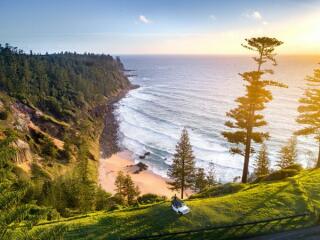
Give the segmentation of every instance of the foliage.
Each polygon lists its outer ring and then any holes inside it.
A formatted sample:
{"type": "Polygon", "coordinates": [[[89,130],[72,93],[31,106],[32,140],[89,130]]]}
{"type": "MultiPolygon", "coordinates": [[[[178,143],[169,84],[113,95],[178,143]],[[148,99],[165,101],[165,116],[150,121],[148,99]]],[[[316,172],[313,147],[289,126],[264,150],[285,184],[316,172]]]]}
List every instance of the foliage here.
{"type": "Polygon", "coordinates": [[[181,195],[182,200],[184,196],[184,190],[193,186],[194,181],[195,167],[195,158],[193,154],[192,147],[190,143],[188,133],[186,129],[187,128],[183,128],[179,143],[177,143],[172,165],[168,168],[168,175],[171,180],[167,183],[171,186],[170,189],[180,191],[181,195]]]}
{"type": "MultiPolygon", "coordinates": [[[[30,187],[27,181],[22,181],[15,175],[12,159],[15,154],[15,150],[11,144],[16,137],[13,131],[8,130],[4,139],[0,140],[0,170],[1,174],[0,189],[0,239],[49,239],[46,234],[52,231],[50,229],[44,230],[41,234],[36,236],[32,234],[31,229],[39,220],[47,218],[47,209],[38,206],[32,203],[25,203],[27,193],[30,187]]],[[[51,239],[61,239],[65,231],[62,230],[63,226],[57,226],[61,231],[55,233],[51,239]]]]}
{"type": "Polygon", "coordinates": [[[264,144],[263,143],[260,149],[259,153],[256,159],[254,171],[254,175],[257,177],[264,176],[264,175],[268,175],[270,171],[269,166],[270,165],[269,160],[267,149],[266,145],[264,144]]]}
{"type": "Polygon", "coordinates": [[[299,172],[299,170],[293,169],[281,169],[277,171],[275,171],[261,179],[261,181],[276,181],[284,179],[288,177],[291,177],[297,175],[299,172]]]}
{"type": "MultiPolygon", "coordinates": [[[[66,234],[66,239],[114,239],[125,238],[142,235],[148,235],[179,231],[184,231],[212,226],[244,223],[250,221],[256,221],[283,216],[286,216],[308,212],[314,208],[320,209],[320,170],[314,170],[312,171],[302,171],[299,175],[280,181],[266,182],[258,184],[242,184],[243,188],[241,190],[231,194],[215,197],[187,200],[184,202],[192,209],[190,213],[181,217],[171,210],[170,202],[161,203],[150,206],[142,206],[139,208],[118,210],[113,212],[98,212],[90,214],[85,218],[70,220],[65,223],[72,229],[66,234]]],[[[310,217],[300,219],[299,223],[279,221],[265,225],[252,225],[248,228],[242,227],[219,231],[220,234],[231,239],[236,239],[241,238],[236,234],[247,232],[247,234],[265,234],[275,231],[281,231],[290,227],[306,227],[316,223],[316,218],[310,217]]],[[[196,236],[182,235],[181,239],[203,239],[203,236],[196,236]]],[[[217,239],[214,237],[207,237],[204,239],[217,239]]],[[[53,224],[42,226],[46,228],[53,224]]]]}
{"type": "Polygon", "coordinates": [[[132,180],[131,176],[128,174],[124,175],[122,171],[119,171],[115,181],[117,195],[121,198],[125,200],[123,201],[129,205],[133,205],[136,201],[136,200],[140,193],[138,186],[135,186],[134,182],[132,180]]]}
{"type": "Polygon", "coordinates": [[[266,132],[259,132],[254,130],[255,128],[259,128],[266,125],[267,123],[264,119],[264,117],[260,112],[265,109],[265,104],[272,100],[272,92],[266,88],[271,86],[284,87],[286,86],[274,80],[263,80],[262,76],[267,73],[273,73],[272,70],[267,69],[262,71],[261,66],[269,61],[275,65],[276,63],[274,51],[275,47],[279,46],[283,43],[274,38],[262,37],[256,38],[246,39],[246,44],[242,45],[247,49],[252,50],[258,53],[258,56],[253,58],[257,65],[257,70],[249,72],[245,72],[240,74],[245,82],[246,92],[245,96],[239,97],[235,101],[239,105],[225,114],[232,120],[225,121],[225,125],[232,130],[230,131],[223,131],[222,134],[232,145],[230,149],[231,153],[236,154],[244,155],[244,162],[242,178],[243,183],[247,182],[250,155],[254,150],[251,145],[251,141],[258,143],[263,143],[270,135],[266,132]]]}
{"type": "Polygon", "coordinates": [[[299,115],[296,121],[300,124],[304,125],[304,128],[296,132],[297,135],[313,135],[318,143],[319,147],[318,157],[317,160],[316,167],[320,167],[320,69],[315,69],[313,75],[306,78],[308,87],[305,91],[304,96],[299,100],[300,104],[298,108],[299,115]]]}
{"type": "Polygon", "coordinates": [[[198,194],[194,194],[190,196],[190,199],[199,198],[215,197],[235,193],[242,190],[245,186],[244,184],[236,183],[227,183],[225,184],[221,184],[205,189],[199,193],[198,194]]]}
{"type": "Polygon", "coordinates": [[[106,192],[102,189],[99,186],[96,191],[96,201],[95,206],[96,204],[96,210],[105,210],[109,209],[110,205],[110,203],[109,199],[111,196],[111,194],[106,192]]]}
{"type": "Polygon", "coordinates": [[[27,54],[7,44],[4,46],[0,46],[0,89],[5,91],[10,95],[29,103],[63,120],[69,120],[73,117],[71,113],[78,109],[83,109],[95,101],[103,96],[109,96],[114,92],[129,86],[129,80],[122,74],[123,66],[119,59],[115,60],[109,55],[81,54],[66,52],[62,53],[39,55],[31,54],[27,54]]]}
{"type": "Polygon", "coordinates": [[[280,154],[280,158],[277,164],[277,166],[278,166],[282,169],[286,168],[292,165],[296,164],[297,160],[297,140],[295,137],[291,137],[293,138],[290,138],[287,144],[281,148],[280,154]]]}
{"type": "Polygon", "coordinates": [[[8,116],[8,111],[0,111],[0,120],[7,120],[8,116]]]}
{"type": "Polygon", "coordinates": [[[214,171],[214,165],[211,165],[209,170],[208,173],[209,174],[206,174],[203,168],[197,168],[195,169],[193,186],[192,187],[193,190],[197,192],[200,192],[209,187],[216,185],[216,183],[214,171]]]}
{"type": "Polygon", "coordinates": [[[155,194],[149,193],[138,197],[137,201],[141,204],[148,204],[160,202],[165,201],[168,199],[164,196],[160,196],[155,194]]]}

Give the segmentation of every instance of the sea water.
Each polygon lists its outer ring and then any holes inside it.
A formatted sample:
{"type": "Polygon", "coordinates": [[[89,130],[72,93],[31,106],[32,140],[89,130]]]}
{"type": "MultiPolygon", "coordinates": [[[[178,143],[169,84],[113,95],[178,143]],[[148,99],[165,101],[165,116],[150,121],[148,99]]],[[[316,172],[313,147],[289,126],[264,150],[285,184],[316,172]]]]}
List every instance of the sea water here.
{"type": "MultiPolygon", "coordinates": [[[[256,65],[250,56],[122,56],[121,58],[126,68],[135,71],[129,72],[131,82],[140,85],[140,88],[132,90],[118,103],[116,114],[120,124],[119,131],[120,144],[124,148],[133,152],[136,160],[146,163],[152,171],[166,177],[168,167],[172,162],[172,157],[183,126],[188,129],[195,157],[197,166],[206,168],[210,162],[214,163],[217,177],[220,181],[230,181],[234,178],[241,175],[243,160],[242,156],[230,154],[229,150],[230,144],[222,137],[221,132],[227,129],[223,124],[227,120],[226,112],[236,106],[234,99],[244,94],[244,82],[239,73],[256,69],[256,65]],[[146,152],[152,153],[143,160],[138,157],[146,152]]],[[[298,100],[304,92],[306,75],[312,74],[313,69],[319,66],[320,57],[314,56],[279,56],[277,66],[267,66],[275,71],[274,75],[265,75],[266,78],[276,80],[288,85],[289,89],[271,87],[274,97],[263,112],[268,123],[264,129],[270,132],[270,139],[266,142],[270,156],[271,167],[276,168],[276,162],[279,158],[279,150],[300,126],[296,123],[298,100]]],[[[299,162],[305,166],[311,165],[318,149],[317,145],[312,137],[298,137],[299,162]]],[[[255,155],[253,155],[250,164],[250,171],[252,172],[255,155]]]]}

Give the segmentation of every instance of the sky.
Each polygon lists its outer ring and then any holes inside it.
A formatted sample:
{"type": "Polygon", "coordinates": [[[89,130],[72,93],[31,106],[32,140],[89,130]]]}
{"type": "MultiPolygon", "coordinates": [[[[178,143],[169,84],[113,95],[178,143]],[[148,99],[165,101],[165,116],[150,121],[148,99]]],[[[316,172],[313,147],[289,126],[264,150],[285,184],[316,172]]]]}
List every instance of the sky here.
{"type": "Polygon", "coordinates": [[[38,53],[68,51],[120,54],[246,54],[247,50],[243,49],[241,45],[246,37],[263,36],[275,37],[285,43],[279,48],[279,53],[286,54],[320,54],[320,0],[192,0],[60,0],[0,0],[0,43],[7,43],[27,51],[32,50],[38,53]]]}

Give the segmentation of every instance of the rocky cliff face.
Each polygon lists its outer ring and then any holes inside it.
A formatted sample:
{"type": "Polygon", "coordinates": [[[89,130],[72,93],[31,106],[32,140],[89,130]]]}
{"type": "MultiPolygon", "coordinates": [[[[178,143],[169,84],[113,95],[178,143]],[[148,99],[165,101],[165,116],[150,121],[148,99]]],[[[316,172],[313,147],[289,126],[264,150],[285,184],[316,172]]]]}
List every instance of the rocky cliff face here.
{"type": "Polygon", "coordinates": [[[31,162],[32,160],[32,155],[30,147],[28,143],[20,139],[17,139],[13,144],[13,146],[16,150],[16,152],[14,160],[15,163],[20,164],[27,162],[31,162]]]}

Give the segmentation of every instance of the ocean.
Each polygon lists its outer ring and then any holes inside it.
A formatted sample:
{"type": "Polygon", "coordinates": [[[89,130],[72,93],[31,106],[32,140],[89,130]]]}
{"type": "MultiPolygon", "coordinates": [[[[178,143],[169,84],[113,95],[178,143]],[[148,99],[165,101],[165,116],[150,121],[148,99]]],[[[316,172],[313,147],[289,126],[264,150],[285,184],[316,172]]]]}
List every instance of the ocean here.
{"type": "MultiPolygon", "coordinates": [[[[134,154],[135,160],[145,162],[153,172],[165,176],[168,168],[171,163],[176,144],[184,126],[188,129],[195,157],[197,166],[206,168],[210,162],[214,162],[217,179],[222,182],[229,181],[242,174],[243,156],[229,154],[229,143],[221,136],[221,131],[225,130],[226,112],[236,106],[234,99],[244,94],[244,83],[238,73],[257,69],[250,56],[122,56],[121,59],[127,69],[135,70],[129,73],[136,76],[129,77],[132,83],[140,85],[140,88],[132,90],[118,104],[115,112],[119,122],[119,137],[121,147],[129,150],[134,154]],[[150,151],[151,155],[142,160],[138,156],[150,151]]],[[[278,66],[272,67],[276,74],[268,75],[268,79],[278,80],[288,85],[289,89],[281,88],[272,88],[274,98],[263,112],[268,123],[266,130],[270,132],[270,139],[266,142],[269,152],[271,167],[275,168],[281,146],[288,140],[294,131],[301,127],[296,123],[298,100],[303,93],[305,86],[305,77],[312,74],[314,68],[319,67],[318,63],[320,58],[315,56],[278,56],[278,66]]],[[[312,161],[316,155],[318,147],[312,137],[298,137],[298,144],[299,162],[306,167],[312,165],[312,161]]],[[[250,169],[252,171],[255,156],[251,156],[250,169]]]]}

